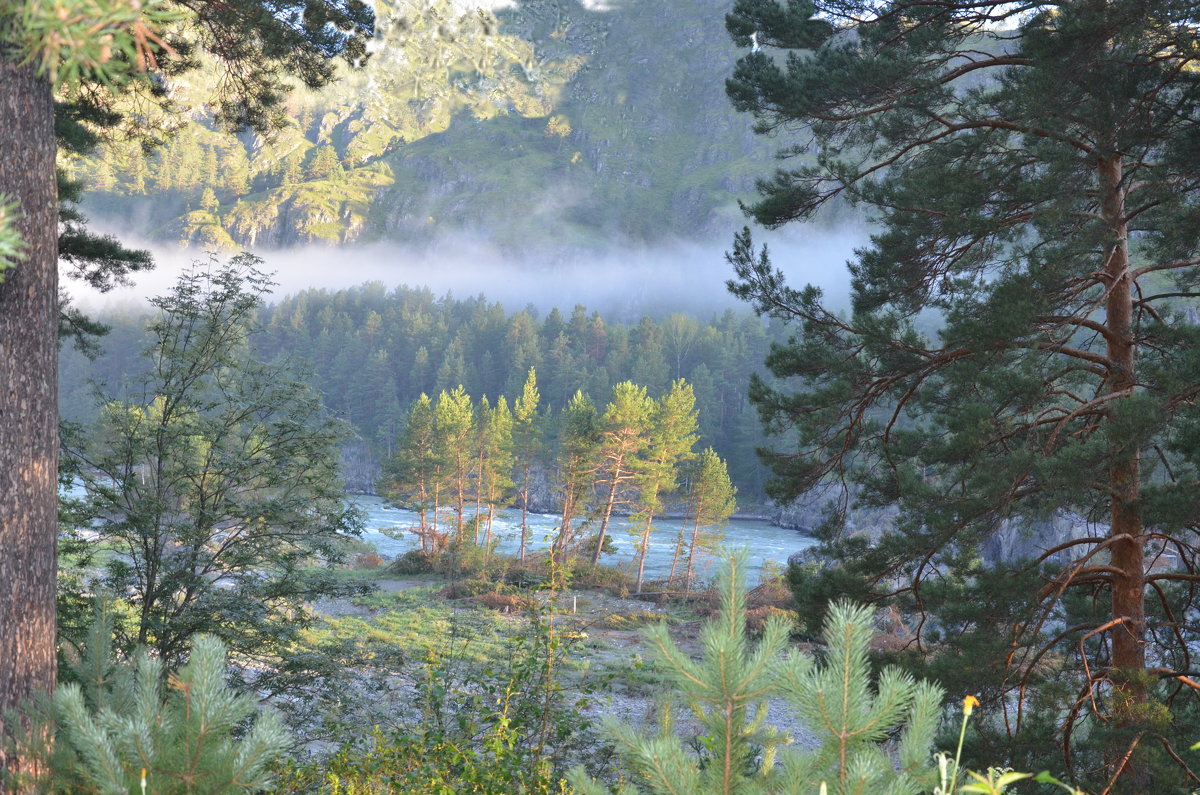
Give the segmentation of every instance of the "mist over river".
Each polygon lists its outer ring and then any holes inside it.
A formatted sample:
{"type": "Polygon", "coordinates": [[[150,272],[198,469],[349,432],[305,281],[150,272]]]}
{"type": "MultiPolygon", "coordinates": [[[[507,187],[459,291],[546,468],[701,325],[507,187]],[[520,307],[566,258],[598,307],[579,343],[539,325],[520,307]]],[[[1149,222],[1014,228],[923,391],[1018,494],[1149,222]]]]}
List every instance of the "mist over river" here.
{"type": "MultiPolygon", "coordinates": [[[[768,562],[783,567],[792,554],[815,545],[817,541],[793,529],[781,528],[760,520],[731,520],[724,529],[725,545],[733,547],[742,546],[748,548],[752,578],[768,562]]],[[[414,512],[387,506],[380,497],[373,496],[356,496],[351,499],[365,514],[363,539],[374,545],[380,553],[393,556],[419,546],[418,537],[406,530],[417,525],[418,519],[414,512]]],[[[646,579],[665,579],[669,572],[679,530],[686,523],[673,519],[655,519],[646,564],[646,579]]],[[[636,563],[635,538],[628,533],[631,524],[622,517],[612,517],[608,532],[617,551],[601,558],[602,563],[632,568],[636,563]]],[[[497,511],[492,528],[493,538],[499,540],[497,551],[515,555],[519,550],[520,510],[506,509],[497,511]]],[[[555,514],[532,514],[528,516],[531,549],[543,549],[549,547],[549,541],[561,517],[555,514]]],[[[709,572],[712,556],[697,552],[702,576],[709,572]]],[[[592,534],[599,528],[597,521],[583,531],[592,534]]]]}

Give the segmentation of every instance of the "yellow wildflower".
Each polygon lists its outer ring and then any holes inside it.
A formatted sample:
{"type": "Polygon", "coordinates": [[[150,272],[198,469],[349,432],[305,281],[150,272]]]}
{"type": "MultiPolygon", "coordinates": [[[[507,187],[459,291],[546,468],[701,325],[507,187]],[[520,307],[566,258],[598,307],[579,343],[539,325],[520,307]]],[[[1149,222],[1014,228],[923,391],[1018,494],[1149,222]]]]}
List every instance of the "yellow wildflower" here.
{"type": "Polygon", "coordinates": [[[963,700],[963,707],[964,715],[968,717],[972,714],[973,710],[981,704],[975,695],[967,695],[963,700]]]}

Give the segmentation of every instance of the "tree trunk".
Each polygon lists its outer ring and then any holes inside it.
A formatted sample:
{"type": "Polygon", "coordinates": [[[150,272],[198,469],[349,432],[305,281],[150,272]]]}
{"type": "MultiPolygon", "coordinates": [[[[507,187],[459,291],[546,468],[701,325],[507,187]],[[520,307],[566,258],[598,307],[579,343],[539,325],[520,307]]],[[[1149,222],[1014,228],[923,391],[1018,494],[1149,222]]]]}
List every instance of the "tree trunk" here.
{"type": "MultiPolygon", "coordinates": [[[[1113,667],[1131,672],[1145,670],[1144,543],[1142,520],[1136,504],[1140,495],[1140,463],[1138,450],[1117,444],[1113,449],[1110,482],[1112,488],[1111,563],[1123,573],[1114,579],[1112,618],[1123,622],[1113,629],[1113,667]]],[[[1133,333],[1133,289],[1127,245],[1121,157],[1117,155],[1100,163],[1100,182],[1103,216],[1111,231],[1112,240],[1105,250],[1107,288],[1110,292],[1106,305],[1107,357],[1113,364],[1106,391],[1110,394],[1134,389],[1136,360],[1133,333]]]]}
{"type": "MultiPolygon", "coordinates": [[[[35,692],[53,690],[56,680],[55,637],[58,436],[57,419],[57,206],[53,104],[49,83],[34,76],[32,67],[17,67],[8,60],[13,57],[0,43],[0,192],[19,203],[20,215],[15,224],[25,244],[23,261],[4,272],[6,279],[0,286],[0,734],[4,728],[4,713],[35,692]]],[[[6,758],[0,746],[0,765],[16,770],[22,767],[21,759],[6,758]]]]}
{"type": "Polygon", "coordinates": [[[438,531],[438,519],[440,507],[440,482],[435,482],[433,491],[434,497],[432,519],[432,530],[435,535],[438,531]]]}
{"type": "Polygon", "coordinates": [[[564,492],[562,518],[557,539],[552,550],[552,557],[557,554],[560,565],[566,565],[569,545],[573,536],[572,523],[574,518],[576,503],[576,498],[573,492],[573,484],[568,484],[564,492]]]}
{"type": "Polygon", "coordinates": [[[527,521],[528,511],[528,497],[529,493],[528,480],[528,474],[526,471],[526,486],[521,496],[521,532],[519,554],[519,560],[524,563],[526,554],[526,544],[528,533],[528,525],[527,521]]]}
{"type": "Polygon", "coordinates": [[[641,594],[643,585],[644,571],[644,566],[648,550],[648,542],[652,528],[653,513],[647,514],[646,524],[640,542],[639,553],[640,551],[636,588],[636,594],[641,594]]]}
{"type": "Polygon", "coordinates": [[[700,526],[700,521],[698,517],[693,529],[687,560],[684,588],[685,595],[690,593],[691,580],[693,572],[694,556],[699,538],[700,526]]]}
{"type": "MultiPolygon", "coordinates": [[[[456,519],[456,543],[461,544],[465,542],[465,499],[467,472],[467,468],[462,462],[460,457],[455,470],[455,503],[454,508],[456,519]]],[[[478,544],[478,534],[474,541],[478,544]]]]}
{"type": "Polygon", "coordinates": [[[485,454],[481,448],[476,475],[475,501],[474,510],[475,538],[476,547],[479,545],[480,535],[480,529],[479,525],[480,519],[481,509],[483,501],[483,492],[485,461],[485,454]]]}
{"type": "Polygon", "coordinates": [[[531,488],[530,477],[530,467],[526,465],[523,471],[523,487],[520,494],[521,498],[521,532],[519,556],[519,561],[524,562],[526,554],[526,546],[528,534],[528,508],[529,496],[531,488]]]}
{"type": "MultiPolygon", "coordinates": [[[[1140,457],[1138,447],[1115,440],[1112,445],[1109,479],[1112,496],[1110,534],[1111,565],[1119,572],[1112,578],[1112,668],[1121,674],[1113,679],[1116,689],[1134,709],[1117,715],[1118,725],[1137,722],[1136,707],[1146,701],[1145,608],[1144,530],[1138,502],[1140,495],[1140,457]]],[[[1106,303],[1107,353],[1111,369],[1105,387],[1106,394],[1132,392],[1136,387],[1136,356],[1133,323],[1134,288],[1129,259],[1121,156],[1116,154],[1099,163],[1099,183],[1101,195],[1101,214],[1109,230],[1110,240],[1105,247],[1105,285],[1109,292],[1106,303]]],[[[1121,775],[1122,783],[1134,791],[1147,791],[1150,781],[1135,757],[1129,759],[1121,775]]],[[[1114,764],[1118,763],[1126,748],[1114,746],[1111,750],[1114,764]]]]}
{"type": "Polygon", "coordinates": [[[616,493],[619,486],[619,481],[621,474],[620,463],[619,461],[613,473],[600,528],[592,560],[592,565],[598,565],[602,551],[607,529],[609,524],[616,499],[616,493]]]}
{"type": "Polygon", "coordinates": [[[427,519],[427,510],[426,506],[427,494],[426,485],[423,478],[419,485],[418,497],[420,506],[418,511],[419,525],[419,534],[421,541],[421,547],[422,553],[426,553],[431,539],[427,519]]]}
{"type": "Polygon", "coordinates": [[[680,556],[685,535],[686,527],[681,524],[669,574],[665,590],[669,590],[674,580],[677,566],[680,556]]]}

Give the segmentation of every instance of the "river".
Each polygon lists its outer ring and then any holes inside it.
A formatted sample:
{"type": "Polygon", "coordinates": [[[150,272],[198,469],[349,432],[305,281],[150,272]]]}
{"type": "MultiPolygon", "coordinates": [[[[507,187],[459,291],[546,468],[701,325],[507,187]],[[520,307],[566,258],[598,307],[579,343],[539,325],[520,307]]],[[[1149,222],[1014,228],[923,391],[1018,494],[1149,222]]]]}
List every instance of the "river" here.
{"type": "MultiPolygon", "coordinates": [[[[761,520],[736,519],[730,521],[724,529],[726,547],[746,547],[749,553],[751,578],[766,565],[786,566],[788,557],[815,544],[815,540],[795,530],[778,527],[761,520]]],[[[415,512],[387,506],[378,496],[355,496],[352,501],[366,514],[364,539],[374,545],[381,554],[396,555],[417,547],[417,537],[405,530],[418,524],[415,512]]],[[[677,537],[682,521],[670,519],[656,519],[648,551],[645,575],[647,579],[665,579],[669,571],[677,537]]],[[[602,558],[602,562],[632,569],[635,564],[635,538],[629,534],[630,523],[620,517],[613,517],[608,530],[617,552],[602,558]]],[[[515,555],[519,548],[520,511],[511,509],[497,511],[493,524],[493,537],[498,539],[498,551],[515,555]]],[[[560,517],[552,514],[529,514],[530,544],[534,549],[546,548],[560,517]]],[[[711,562],[710,556],[704,561],[703,574],[711,562]]]]}

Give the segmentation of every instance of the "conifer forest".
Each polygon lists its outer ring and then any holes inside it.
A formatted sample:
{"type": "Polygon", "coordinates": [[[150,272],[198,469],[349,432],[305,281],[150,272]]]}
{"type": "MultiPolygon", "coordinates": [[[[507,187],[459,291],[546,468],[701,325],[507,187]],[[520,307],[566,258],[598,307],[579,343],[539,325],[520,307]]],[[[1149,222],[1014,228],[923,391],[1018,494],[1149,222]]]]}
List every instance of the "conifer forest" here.
{"type": "Polygon", "coordinates": [[[1173,0],[10,0],[0,3],[0,793],[552,795],[1138,795],[1200,792],[1200,1],[1173,0]]]}

